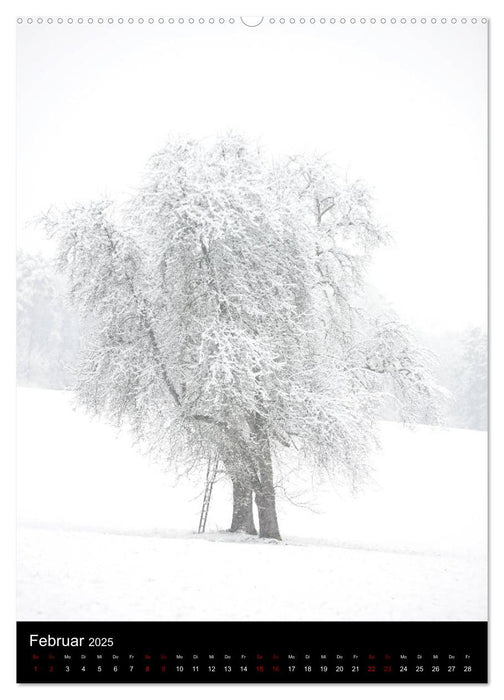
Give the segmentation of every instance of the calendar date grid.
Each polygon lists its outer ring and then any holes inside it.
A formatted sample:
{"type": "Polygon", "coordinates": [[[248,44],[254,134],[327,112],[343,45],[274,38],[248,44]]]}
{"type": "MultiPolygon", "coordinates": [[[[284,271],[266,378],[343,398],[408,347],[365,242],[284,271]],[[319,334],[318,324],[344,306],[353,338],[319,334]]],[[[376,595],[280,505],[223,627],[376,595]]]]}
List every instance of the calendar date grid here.
{"type": "Polygon", "coordinates": [[[442,653],[402,652],[378,654],[373,652],[333,653],[293,652],[276,653],[250,652],[215,653],[185,652],[154,652],[148,650],[116,653],[112,651],[49,653],[37,652],[31,653],[30,666],[33,674],[84,675],[116,674],[121,676],[142,675],[147,681],[149,676],[170,675],[203,675],[210,676],[214,674],[264,675],[296,675],[349,674],[367,676],[394,674],[404,675],[473,674],[473,661],[471,652],[455,653],[442,653]]]}

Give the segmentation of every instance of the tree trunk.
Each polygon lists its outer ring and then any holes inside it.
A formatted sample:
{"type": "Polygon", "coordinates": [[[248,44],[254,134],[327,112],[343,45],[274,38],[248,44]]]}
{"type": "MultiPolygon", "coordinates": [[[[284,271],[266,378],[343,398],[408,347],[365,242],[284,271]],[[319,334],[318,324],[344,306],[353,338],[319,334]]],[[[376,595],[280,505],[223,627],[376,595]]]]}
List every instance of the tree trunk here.
{"type": "Polygon", "coordinates": [[[259,536],[265,538],[269,538],[281,540],[276,511],[276,506],[272,467],[270,459],[262,461],[260,468],[261,484],[261,488],[256,491],[255,498],[258,510],[259,526],[259,536]]]}
{"type": "Polygon", "coordinates": [[[257,461],[260,483],[255,490],[255,499],[258,510],[259,526],[259,537],[281,540],[277,517],[271,451],[268,436],[260,416],[256,414],[255,421],[255,438],[258,450],[258,457],[257,461]]]}
{"type": "Polygon", "coordinates": [[[232,521],[230,529],[231,532],[244,532],[248,534],[256,535],[257,531],[255,527],[253,513],[253,498],[251,486],[237,478],[232,478],[233,488],[233,512],[232,521]]]}

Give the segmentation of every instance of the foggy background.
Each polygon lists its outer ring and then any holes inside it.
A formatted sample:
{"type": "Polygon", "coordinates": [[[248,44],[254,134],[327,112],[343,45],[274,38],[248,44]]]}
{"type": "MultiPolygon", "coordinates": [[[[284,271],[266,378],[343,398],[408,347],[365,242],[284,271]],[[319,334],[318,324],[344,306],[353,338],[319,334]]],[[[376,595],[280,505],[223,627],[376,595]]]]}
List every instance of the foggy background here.
{"type": "Polygon", "coordinates": [[[51,259],[53,248],[32,220],[45,209],[107,194],[114,198],[128,195],[138,182],[145,160],[174,133],[187,133],[202,139],[232,129],[260,142],[270,156],[314,150],[328,155],[350,179],[362,178],[374,191],[377,216],[392,234],[395,243],[379,252],[370,270],[370,282],[414,330],[421,343],[437,355],[433,370],[439,384],[447,389],[445,424],[486,430],[486,300],[487,212],[485,25],[358,24],[272,25],[266,20],[254,30],[240,25],[137,25],[20,25],[18,44],[18,382],[24,386],[70,388],[81,328],[63,300],[64,281],[55,273],[51,259]]]}

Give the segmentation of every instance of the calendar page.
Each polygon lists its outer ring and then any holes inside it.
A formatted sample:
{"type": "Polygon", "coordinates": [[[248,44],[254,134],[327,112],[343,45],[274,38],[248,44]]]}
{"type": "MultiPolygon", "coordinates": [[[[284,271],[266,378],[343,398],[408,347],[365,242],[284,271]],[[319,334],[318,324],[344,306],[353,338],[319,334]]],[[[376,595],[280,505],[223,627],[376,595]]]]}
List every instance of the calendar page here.
{"type": "Polygon", "coordinates": [[[277,682],[282,683],[485,683],[487,668],[487,17],[440,17],[21,16],[17,18],[17,168],[18,682],[27,683],[277,682]]]}

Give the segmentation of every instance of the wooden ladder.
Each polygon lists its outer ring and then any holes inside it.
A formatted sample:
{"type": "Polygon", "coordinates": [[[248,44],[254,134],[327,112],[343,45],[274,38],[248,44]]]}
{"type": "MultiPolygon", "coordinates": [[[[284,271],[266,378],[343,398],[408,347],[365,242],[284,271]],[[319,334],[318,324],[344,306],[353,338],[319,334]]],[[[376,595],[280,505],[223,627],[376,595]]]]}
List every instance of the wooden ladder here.
{"type": "Polygon", "coordinates": [[[212,460],[210,457],[208,464],[204,496],[198,530],[198,534],[204,533],[206,525],[213,486],[216,479],[218,464],[218,460],[216,459],[212,460]]]}

